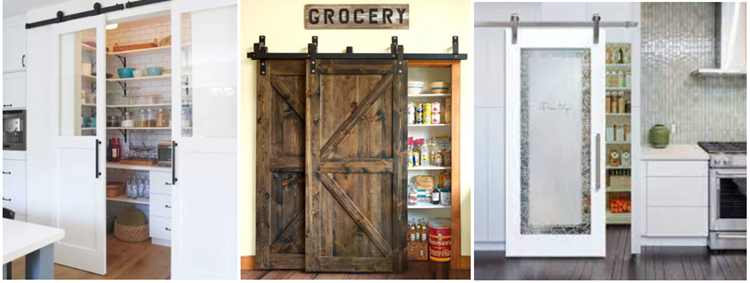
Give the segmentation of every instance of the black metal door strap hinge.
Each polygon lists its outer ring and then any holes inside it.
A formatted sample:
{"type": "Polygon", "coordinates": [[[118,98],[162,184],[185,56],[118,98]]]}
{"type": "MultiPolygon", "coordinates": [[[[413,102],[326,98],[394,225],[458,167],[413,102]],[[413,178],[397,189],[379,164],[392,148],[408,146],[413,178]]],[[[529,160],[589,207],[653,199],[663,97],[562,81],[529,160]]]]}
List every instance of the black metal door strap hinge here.
{"type": "Polygon", "coordinates": [[[93,5],[93,9],[89,11],[81,12],[69,15],[65,15],[62,11],[57,11],[55,18],[26,24],[24,28],[29,29],[49,25],[84,18],[121,10],[162,2],[170,1],[172,0],[143,0],[132,2],[129,1],[125,4],[115,4],[104,8],[98,1],[93,5]]]}
{"type": "Polygon", "coordinates": [[[247,58],[260,61],[260,75],[266,75],[267,71],[266,66],[266,60],[290,60],[295,59],[310,60],[310,73],[314,74],[319,59],[389,59],[401,61],[399,68],[403,68],[403,60],[465,60],[469,57],[465,54],[459,53],[459,36],[451,36],[451,43],[453,48],[452,53],[403,53],[403,45],[398,45],[398,39],[395,35],[391,39],[391,53],[353,53],[353,46],[347,46],[345,53],[319,53],[318,36],[312,36],[312,43],[308,43],[308,49],[307,53],[270,53],[266,44],[266,40],[265,36],[261,35],[258,43],[254,43],[252,52],[247,52],[247,58]]]}
{"type": "Polygon", "coordinates": [[[601,18],[598,13],[595,13],[592,18],[593,24],[593,35],[594,39],[593,40],[594,44],[598,44],[599,42],[599,34],[600,24],[601,18]]]}

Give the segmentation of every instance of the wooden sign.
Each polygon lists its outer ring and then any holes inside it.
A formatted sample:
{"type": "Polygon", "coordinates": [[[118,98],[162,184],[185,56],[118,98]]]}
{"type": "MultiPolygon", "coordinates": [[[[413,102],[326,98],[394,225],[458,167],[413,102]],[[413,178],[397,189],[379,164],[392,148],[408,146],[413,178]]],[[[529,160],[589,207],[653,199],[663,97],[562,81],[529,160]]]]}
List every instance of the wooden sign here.
{"type": "Polygon", "coordinates": [[[304,8],[305,29],[409,29],[409,4],[386,4],[378,5],[374,4],[358,5],[339,5],[317,4],[307,4],[304,8]]]}

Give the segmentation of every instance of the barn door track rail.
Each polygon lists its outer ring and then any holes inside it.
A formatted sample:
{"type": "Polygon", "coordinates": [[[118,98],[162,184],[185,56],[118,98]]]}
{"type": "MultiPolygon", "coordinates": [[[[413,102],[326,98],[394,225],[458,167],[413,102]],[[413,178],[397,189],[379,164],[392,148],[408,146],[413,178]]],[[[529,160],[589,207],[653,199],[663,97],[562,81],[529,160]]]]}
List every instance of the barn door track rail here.
{"type": "Polygon", "coordinates": [[[60,23],[92,16],[133,8],[163,2],[170,1],[172,0],[142,0],[140,1],[128,2],[124,4],[115,4],[104,8],[98,1],[93,5],[93,9],[89,11],[81,12],[69,15],[65,15],[62,11],[57,11],[55,18],[26,24],[26,29],[30,29],[43,26],[60,23]]]}
{"type": "Polygon", "coordinates": [[[477,28],[484,28],[499,27],[510,28],[512,33],[512,43],[516,45],[518,36],[518,27],[534,27],[557,28],[589,27],[593,28],[593,40],[595,44],[599,44],[599,28],[634,28],[638,26],[637,22],[630,21],[616,22],[602,22],[600,15],[596,13],[592,15],[592,19],[590,22],[580,21],[563,22],[559,21],[539,22],[521,22],[518,14],[513,13],[511,17],[510,21],[481,21],[475,22],[474,27],[477,28]]]}
{"type": "Polygon", "coordinates": [[[315,65],[318,59],[381,59],[386,60],[390,59],[399,61],[398,70],[399,73],[403,72],[403,60],[465,60],[469,57],[464,53],[459,53],[459,40],[458,36],[452,36],[452,53],[404,53],[404,46],[398,44],[398,36],[392,36],[390,45],[391,49],[391,53],[354,53],[353,47],[347,46],[345,53],[318,53],[318,36],[312,36],[312,42],[308,44],[308,53],[270,53],[266,44],[266,39],[264,35],[260,35],[258,43],[254,43],[253,51],[247,53],[247,58],[254,60],[260,60],[260,75],[266,75],[266,60],[288,60],[297,59],[310,60],[310,73],[315,73],[315,65]]]}

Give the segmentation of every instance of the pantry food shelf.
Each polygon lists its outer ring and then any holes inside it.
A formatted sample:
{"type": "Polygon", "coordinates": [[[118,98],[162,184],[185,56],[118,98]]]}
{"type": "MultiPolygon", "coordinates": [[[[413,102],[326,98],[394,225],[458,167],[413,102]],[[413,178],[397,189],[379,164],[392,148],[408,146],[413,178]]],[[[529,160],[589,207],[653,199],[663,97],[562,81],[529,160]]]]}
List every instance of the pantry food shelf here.
{"type": "Polygon", "coordinates": [[[133,199],[129,198],[125,195],[119,195],[121,196],[113,197],[107,197],[108,202],[109,201],[115,201],[120,202],[131,203],[149,205],[149,199],[143,198],[139,198],[133,199]]]}
{"type": "Polygon", "coordinates": [[[409,98],[444,98],[451,97],[451,95],[449,94],[410,94],[406,96],[409,98]]]}
{"type": "Polygon", "coordinates": [[[151,171],[172,172],[171,167],[157,166],[134,165],[115,163],[108,162],[106,165],[106,168],[111,169],[135,170],[142,171],[151,171]]]}
{"type": "Polygon", "coordinates": [[[81,103],[81,106],[88,107],[96,107],[96,104],[87,103],[83,103],[82,105],[81,103]]]}
{"type": "Polygon", "coordinates": [[[139,56],[160,55],[158,54],[165,55],[169,55],[171,52],[171,46],[164,46],[160,47],[146,48],[141,49],[131,50],[116,52],[108,52],[107,55],[112,56],[116,56],[126,58],[130,56],[139,56]]]}
{"type": "Polygon", "coordinates": [[[452,206],[448,205],[444,205],[427,203],[418,203],[415,205],[408,205],[407,208],[410,209],[440,209],[449,208],[452,206]]]}
{"type": "Polygon", "coordinates": [[[607,211],[606,216],[606,220],[607,224],[630,224],[631,222],[631,213],[612,213],[609,211],[607,211]]]}
{"type": "Polygon", "coordinates": [[[123,105],[108,105],[105,107],[110,108],[139,108],[158,107],[168,107],[172,105],[168,103],[162,103],[160,104],[143,104],[123,105]]]}
{"type": "Polygon", "coordinates": [[[607,165],[607,169],[609,170],[620,169],[631,169],[631,167],[629,166],[613,166],[607,165]]]}
{"type": "Polygon", "coordinates": [[[618,117],[630,117],[631,113],[606,113],[607,116],[618,117]]]}
{"type": "Polygon", "coordinates": [[[420,166],[418,167],[414,167],[408,168],[407,167],[408,171],[413,171],[432,170],[449,170],[452,168],[449,166],[420,166]]]}
{"type": "Polygon", "coordinates": [[[452,125],[450,124],[408,124],[409,127],[449,127],[452,125]]]}
{"type": "Polygon", "coordinates": [[[607,64],[606,67],[609,68],[630,68],[631,66],[631,64],[607,64]]]}
{"type": "Polygon", "coordinates": [[[606,91],[628,91],[628,92],[632,89],[629,87],[606,87],[606,91]]]}
{"type": "Polygon", "coordinates": [[[171,129],[171,127],[107,127],[107,130],[167,130],[171,129]]]}
{"type": "Polygon", "coordinates": [[[629,187],[618,187],[610,186],[612,187],[607,187],[606,191],[609,192],[630,192],[631,190],[631,188],[629,187]]]}
{"type": "Polygon", "coordinates": [[[141,77],[125,78],[113,78],[107,79],[107,82],[121,82],[136,81],[151,80],[166,79],[171,78],[171,75],[162,75],[160,76],[145,76],[141,77]]]}
{"type": "Polygon", "coordinates": [[[610,145],[631,145],[631,141],[607,141],[606,143],[610,145]]]}

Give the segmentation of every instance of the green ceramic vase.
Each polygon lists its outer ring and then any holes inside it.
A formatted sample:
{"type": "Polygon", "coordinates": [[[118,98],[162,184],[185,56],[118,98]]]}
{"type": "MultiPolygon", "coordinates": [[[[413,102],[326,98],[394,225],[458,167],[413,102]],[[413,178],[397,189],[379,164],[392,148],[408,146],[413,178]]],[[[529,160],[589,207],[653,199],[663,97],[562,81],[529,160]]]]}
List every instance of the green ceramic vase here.
{"type": "Polygon", "coordinates": [[[661,124],[657,124],[652,127],[649,132],[649,141],[652,147],[657,148],[665,148],[669,144],[670,136],[670,130],[665,125],[661,124]]]}

